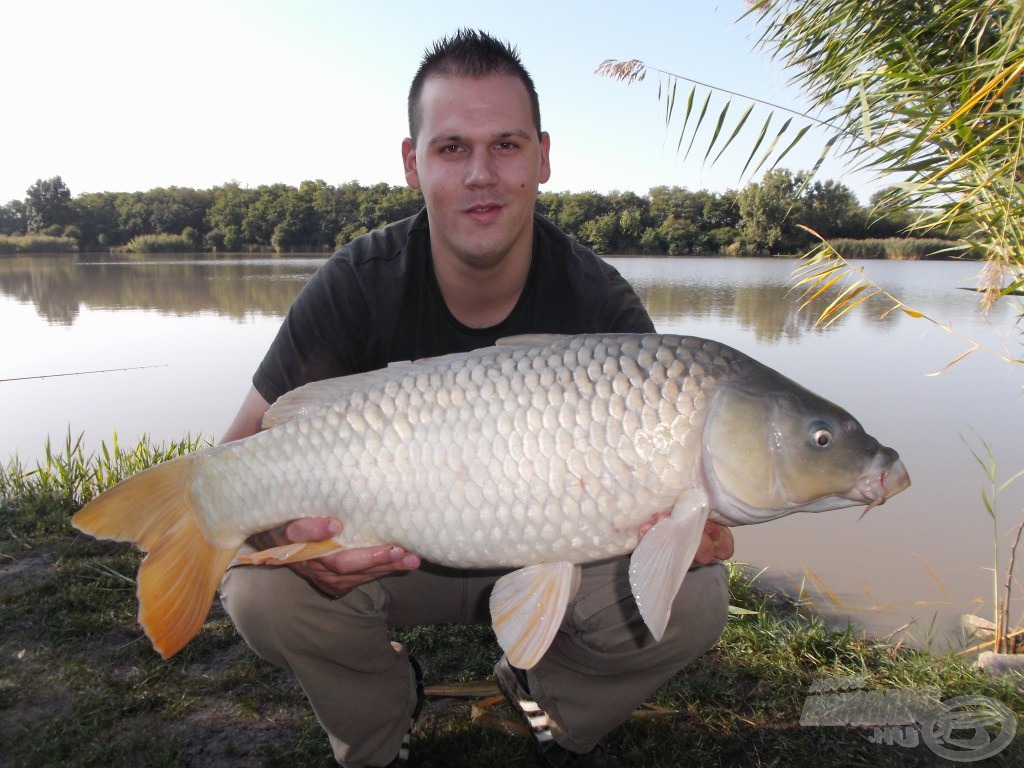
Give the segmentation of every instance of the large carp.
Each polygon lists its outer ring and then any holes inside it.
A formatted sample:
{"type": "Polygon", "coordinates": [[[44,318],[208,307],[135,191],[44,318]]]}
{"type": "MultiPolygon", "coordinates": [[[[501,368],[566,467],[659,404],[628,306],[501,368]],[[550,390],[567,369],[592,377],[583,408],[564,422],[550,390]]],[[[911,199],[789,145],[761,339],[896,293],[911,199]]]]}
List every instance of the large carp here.
{"type": "Polygon", "coordinates": [[[73,517],[74,526],[96,537],[134,542],[148,554],[138,571],[139,620],[158,651],[167,658],[186,644],[203,624],[223,574],[248,536],[306,516],[336,516],[344,529],[334,540],[249,557],[255,563],[315,557],[337,549],[394,543],[435,563],[463,568],[518,568],[497,581],[490,603],[496,637],[514,666],[530,668],[542,657],[560,625],[576,585],[577,565],[631,552],[630,580],[639,611],[654,637],[660,639],[708,518],[730,526],[763,522],[799,511],[815,512],[856,505],[876,506],[910,484],[898,454],[870,437],[850,414],[734,349],[713,341],[681,336],[615,334],[611,335],[517,337],[472,352],[392,365],[382,370],[309,384],[282,397],[264,416],[264,431],[249,438],[203,450],[141,472],[102,494],[73,517]]]}

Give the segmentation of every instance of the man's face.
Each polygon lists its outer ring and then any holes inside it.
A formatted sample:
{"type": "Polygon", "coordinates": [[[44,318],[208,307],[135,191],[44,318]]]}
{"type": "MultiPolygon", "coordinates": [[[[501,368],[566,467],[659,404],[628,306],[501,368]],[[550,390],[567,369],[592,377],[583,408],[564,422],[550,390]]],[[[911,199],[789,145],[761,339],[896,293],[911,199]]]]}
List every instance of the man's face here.
{"type": "Polygon", "coordinates": [[[481,79],[462,77],[432,76],[424,84],[420,99],[419,135],[403,142],[403,158],[408,185],[423,192],[427,208],[435,257],[455,257],[468,266],[486,267],[500,262],[507,254],[532,247],[532,217],[539,184],[549,180],[549,135],[537,136],[526,86],[514,76],[499,75],[481,79]]]}

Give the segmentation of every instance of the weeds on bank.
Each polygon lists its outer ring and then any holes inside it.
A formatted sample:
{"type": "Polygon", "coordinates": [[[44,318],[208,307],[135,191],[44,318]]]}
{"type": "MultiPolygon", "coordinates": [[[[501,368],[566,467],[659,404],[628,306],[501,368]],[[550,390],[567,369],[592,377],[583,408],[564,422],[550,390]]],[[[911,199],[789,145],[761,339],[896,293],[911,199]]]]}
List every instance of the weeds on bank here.
{"type": "Polygon", "coordinates": [[[34,234],[30,235],[0,235],[0,254],[6,255],[15,254],[37,254],[70,253],[77,251],[78,247],[75,239],[70,237],[63,237],[34,234]]]}
{"type": "Polygon", "coordinates": [[[54,446],[48,438],[45,444],[43,457],[33,469],[28,469],[16,455],[0,468],[0,514],[5,525],[0,532],[32,536],[65,532],[69,530],[67,522],[71,514],[105,489],[150,466],[195,450],[204,444],[201,439],[189,436],[164,446],[155,446],[147,435],[134,445],[122,446],[115,432],[110,443],[103,441],[96,452],[86,453],[81,433],[74,439],[68,431],[63,446],[54,446]]]}
{"type": "MultiPolygon", "coordinates": [[[[71,512],[106,486],[143,467],[197,447],[191,438],[164,448],[144,442],[128,449],[114,444],[85,457],[79,440],[68,439],[61,453],[49,450],[39,468],[25,472],[13,460],[0,474],[0,737],[6,766],[38,766],[320,766],[332,764],[329,746],[295,680],[251,655],[218,605],[198,637],[170,661],[161,661],[137,626],[134,580],[140,557],[131,547],[78,536],[67,523],[71,512]]],[[[730,573],[731,604],[752,613],[732,616],[718,645],[656,692],[652,703],[675,712],[667,716],[628,721],[606,741],[614,767],[810,765],[936,766],[948,764],[923,746],[913,749],[869,743],[864,728],[799,726],[801,710],[815,680],[858,675],[873,689],[938,687],[943,699],[971,693],[996,698],[1024,719],[1024,700],[1014,685],[992,681],[953,656],[937,658],[832,630],[804,606],[758,589],[748,572],[737,566],[730,573]]],[[[413,736],[414,767],[431,768],[517,767],[533,765],[526,740],[487,730],[471,722],[471,703],[462,699],[432,698],[413,736]]],[[[488,627],[414,627],[394,634],[423,664],[428,685],[484,680],[500,652],[488,627]]],[[[978,765],[1024,765],[1020,739],[996,757],[978,765]]],[[[504,704],[496,711],[512,717],[504,704]]]]}

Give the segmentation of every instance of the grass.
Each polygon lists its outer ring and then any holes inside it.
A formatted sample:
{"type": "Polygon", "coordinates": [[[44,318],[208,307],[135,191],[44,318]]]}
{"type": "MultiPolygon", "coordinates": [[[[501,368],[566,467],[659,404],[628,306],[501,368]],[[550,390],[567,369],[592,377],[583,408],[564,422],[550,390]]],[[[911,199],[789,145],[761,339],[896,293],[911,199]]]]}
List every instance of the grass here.
{"type": "MultiPolygon", "coordinates": [[[[191,438],[167,447],[106,445],[90,456],[70,436],[58,452],[49,447],[39,467],[28,471],[15,459],[0,471],[0,738],[5,766],[331,766],[329,746],[297,684],[287,675],[251,655],[218,605],[199,637],[166,663],[151,649],[135,620],[134,576],[141,556],[128,546],[95,541],[74,532],[66,522],[73,511],[102,489],[142,467],[198,447],[191,438]]],[[[868,689],[917,689],[935,685],[944,699],[970,694],[996,698],[1024,719],[1024,699],[1013,685],[992,681],[953,656],[938,658],[829,629],[806,607],[757,589],[745,569],[732,568],[731,603],[754,613],[732,617],[717,647],[657,691],[651,702],[677,714],[626,722],[606,741],[614,766],[656,768],[675,766],[937,766],[950,764],[922,745],[912,749],[868,742],[871,728],[800,726],[800,713],[815,681],[860,676],[868,689]]],[[[515,767],[533,765],[526,740],[473,724],[467,699],[432,698],[414,734],[414,766],[442,768],[515,767]]],[[[423,664],[428,685],[485,679],[500,652],[488,627],[416,627],[395,634],[423,664]]],[[[978,765],[1024,765],[1024,738],[1019,738],[1004,751],[978,765]]],[[[511,716],[502,704],[495,712],[511,716]]]]}
{"type": "Polygon", "coordinates": [[[909,260],[947,259],[963,257],[965,250],[963,244],[948,240],[925,238],[875,238],[859,239],[835,238],[829,241],[835,249],[847,259],[876,259],[909,260]]]}
{"type": "Polygon", "coordinates": [[[31,235],[0,235],[0,254],[25,254],[72,253],[77,251],[77,244],[74,238],[33,234],[31,235]]]}
{"type": "Polygon", "coordinates": [[[138,253],[186,253],[198,250],[197,244],[192,240],[182,235],[168,234],[151,234],[147,235],[140,235],[132,239],[123,249],[129,252],[138,253]]]}

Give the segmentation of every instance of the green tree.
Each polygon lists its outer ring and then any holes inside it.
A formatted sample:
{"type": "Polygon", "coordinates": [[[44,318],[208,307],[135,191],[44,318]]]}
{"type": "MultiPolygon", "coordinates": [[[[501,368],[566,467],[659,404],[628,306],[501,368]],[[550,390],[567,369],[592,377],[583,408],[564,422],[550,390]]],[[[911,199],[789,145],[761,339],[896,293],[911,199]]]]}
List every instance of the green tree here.
{"type": "Polygon", "coordinates": [[[284,200],[284,217],[275,229],[272,239],[274,249],[280,252],[319,247],[320,217],[317,213],[317,202],[325,186],[323,180],[301,182],[299,188],[292,191],[284,200]]]}
{"type": "Polygon", "coordinates": [[[59,175],[45,180],[39,179],[26,191],[25,208],[27,232],[39,232],[55,226],[63,227],[71,222],[71,192],[59,175]]]}
{"type": "Polygon", "coordinates": [[[738,199],[738,193],[732,190],[728,190],[723,193],[713,195],[705,193],[702,215],[701,231],[697,247],[699,253],[714,254],[725,252],[727,248],[739,240],[739,229],[741,222],[741,217],[738,199]]]}
{"type": "Polygon", "coordinates": [[[14,235],[19,234],[25,234],[27,227],[27,219],[25,207],[25,203],[20,200],[11,200],[5,205],[0,207],[0,234],[14,235]]]}
{"type": "Polygon", "coordinates": [[[618,216],[613,210],[594,219],[589,219],[580,226],[579,240],[598,254],[609,254],[618,250],[615,246],[618,240],[618,216]]]}
{"type": "Polygon", "coordinates": [[[853,238],[865,236],[865,212],[854,193],[844,184],[831,180],[811,182],[805,186],[801,199],[801,207],[799,223],[809,227],[825,238],[853,238]]]}
{"type": "Polygon", "coordinates": [[[148,212],[143,193],[139,192],[121,193],[116,195],[114,203],[117,214],[117,221],[120,243],[127,243],[136,237],[149,233],[150,226],[148,212]]]}
{"type": "Polygon", "coordinates": [[[536,209],[539,213],[554,222],[557,222],[562,200],[562,194],[554,192],[545,191],[540,193],[537,198],[536,209]]]}
{"type": "Polygon", "coordinates": [[[273,233],[285,214],[285,201],[294,189],[284,184],[262,185],[256,189],[258,195],[245,210],[240,226],[241,235],[247,243],[262,246],[271,246],[273,233]]]}
{"type": "Polygon", "coordinates": [[[633,192],[621,192],[613,191],[607,197],[615,217],[614,239],[609,245],[612,253],[637,253],[641,248],[641,241],[643,234],[650,222],[649,209],[649,201],[633,192]]]}
{"type": "Polygon", "coordinates": [[[690,194],[686,189],[675,186],[657,186],[650,189],[648,195],[650,200],[649,209],[650,215],[656,224],[663,222],[672,216],[684,218],[686,216],[687,200],[690,194]]]}
{"type": "Polygon", "coordinates": [[[206,214],[213,201],[213,194],[207,191],[176,187],[153,189],[141,194],[141,201],[146,213],[146,234],[179,234],[186,228],[198,229],[204,226],[206,214]]]}
{"type": "Polygon", "coordinates": [[[243,223],[250,207],[259,197],[259,191],[241,187],[236,181],[212,189],[212,202],[206,214],[206,231],[216,230],[218,234],[214,236],[215,240],[227,237],[232,243],[231,251],[242,244],[241,235],[243,223]]]}
{"type": "Polygon", "coordinates": [[[340,247],[359,235],[368,232],[370,229],[361,218],[361,210],[364,199],[364,188],[357,182],[353,180],[338,187],[335,192],[341,217],[341,227],[335,234],[335,248],[340,247]]]}
{"type": "Polygon", "coordinates": [[[648,217],[641,208],[626,208],[619,213],[618,227],[620,238],[615,248],[616,253],[635,253],[641,250],[641,242],[648,225],[648,217]]]}
{"type": "Polygon", "coordinates": [[[584,242],[583,226],[587,221],[599,218],[609,212],[612,207],[604,196],[592,191],[578,193],[563,193],[563,198],[556,222],[563,231],[584,242]]]}
{"type": "Polygon", "coordinates": [[[191,244],[192,248],[198,250],[202,244],[202,236],[198,230],[190,226],[186,226],[180,234],[186,240],[191,244]]]}
{"type": "Polygon", "coordinates": [[[108,192],[80,194],[72,199],[73,218],[81,233],[80,247],[86,248],[92,245],[123,245],[118,222],[119,216],[116,204],[117,194],[108,192]]]}
{"type": "Polygon", "coordinates": [[[401,220],[418,212],[423,206],[422,194],[417,190],[403,186],[389,187],[377,202],[376,213],[376,219],[382,225],[401,220]]]}
{"type": "Polygon", "coordinates": [[[239,227],[234,225],[228,225],[223,231],[221,237],[222,246],[225,251],[232,252],[240,251],[244,248],[245,242],[239,227]]]}
{"type": "Polygon", "coordinates": [[[693,222],[682,216],[671,214],[662,221],[657,230],[658,239],[669,256],[688,255],[693,252],[693,245],[698,231],[693,222]]]}
{"type": "Polygon", "coordinates": [[[753,254],[770,254],[791,253],[800,248],[800,241],[807,243],[807,238],[801,236],[794,223],[800,214],[799,181],[786,168],[766,172],[761,183],[750,183],[739,193],[738,202],[741,219],[739,242],[743,252],[753,254]]]}

